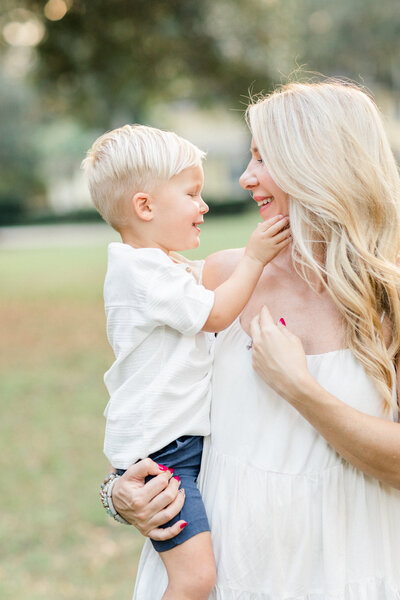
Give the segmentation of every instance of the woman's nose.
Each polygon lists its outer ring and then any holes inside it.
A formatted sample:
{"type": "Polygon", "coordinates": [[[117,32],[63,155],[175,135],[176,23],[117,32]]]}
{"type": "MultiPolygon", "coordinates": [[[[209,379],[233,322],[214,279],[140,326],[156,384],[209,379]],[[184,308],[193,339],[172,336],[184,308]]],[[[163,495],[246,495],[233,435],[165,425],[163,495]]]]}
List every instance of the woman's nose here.
{"type": "Polygon", "coordinates": [[[253,175],[250,171],[248,166],[247,168],[242,174],[239,179],[239,183],[243,189],[249,190],[256,186],[258,183],[258,181],[255,175],[253,175]]]}

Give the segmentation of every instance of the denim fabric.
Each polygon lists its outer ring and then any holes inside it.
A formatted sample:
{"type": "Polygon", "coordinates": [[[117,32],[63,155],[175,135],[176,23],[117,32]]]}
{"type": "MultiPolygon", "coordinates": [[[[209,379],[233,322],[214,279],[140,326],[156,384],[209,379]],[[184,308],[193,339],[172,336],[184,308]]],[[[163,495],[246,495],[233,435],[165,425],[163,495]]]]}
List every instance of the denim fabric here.
{"type": "MultiPolygon", "coordinates": [[[[176,537],[165,541],[157,541],[151,540],[153,545],[157,552],[163,552],[183,543],[198,533],[210,530],[208,520],[200,493],[196,485],[197,478],[200,468],[203,444],[203,438],[199,436],[183,436],[172,442],[160,450],[150,455],[150,458],[156,462],[174,470],[174,476],[178,475],[181,480],[181,486],[185,491],[185,502],[179,514],[170,521],[161,527],[168,527],[182,519],[189,523],[176,537]]],[[[124,470],[118,469],[117,471],[120,475],[124,473],[124,470]]],[[[150,480],[152,476],[146,477],[146,482],[150,480]]]]}

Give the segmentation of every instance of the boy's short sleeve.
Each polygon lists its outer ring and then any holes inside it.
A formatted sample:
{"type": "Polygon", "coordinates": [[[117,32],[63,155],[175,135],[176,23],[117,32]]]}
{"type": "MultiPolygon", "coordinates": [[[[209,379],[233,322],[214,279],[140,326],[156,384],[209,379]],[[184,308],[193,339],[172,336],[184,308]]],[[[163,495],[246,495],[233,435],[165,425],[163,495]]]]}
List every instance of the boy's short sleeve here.
{"type": "Polygon", "coordinates": [[[104,293],[107,313],[111,309],[114,315],[118,315],[118,321],[122,320],[121,311],[126,315],[123,319],[140,328],[151,329],[158,326],[166,325],[188,336],[198,333],[203,327],[208,318],[214,303],[214,293],[196,281],[189,266],[184,264],[175,264],[165,253],[157,249],[134,249],[121,244],[109,244],[109,264],[104,293]]]}
{"type": "Polygon", "coordinates": [[[167,325],[177,330],[184,335],[194,335],[202,329],[210,314],[214,303],[214,293],[195,281],[189,266],[182,264],[177,265],[172,263],[171,265],[163,265],[159,267],[153,277],[149,278],[145,304],[145,310],[149,318],[157,325],[167,325]]]}

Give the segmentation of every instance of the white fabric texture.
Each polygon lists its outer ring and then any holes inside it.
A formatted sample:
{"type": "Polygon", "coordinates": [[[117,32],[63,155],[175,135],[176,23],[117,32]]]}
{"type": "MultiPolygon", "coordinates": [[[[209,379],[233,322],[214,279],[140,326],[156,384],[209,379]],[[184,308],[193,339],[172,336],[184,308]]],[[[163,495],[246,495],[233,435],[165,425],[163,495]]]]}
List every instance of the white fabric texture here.
{"type": "Polygon", "coordinates": [[[209,435],[210,385],[214,336],[201,331],[213,306],[215,294],[200,284],[203,261],[189,261],[174,255],[175,262],[161,250],[152,248],[135,249],[127,244],[113,243],[109,245],[109,256],[104,291],[108,338],[115,355],[115,361],[103,378],[111,398],[105,410],[106,422],[104,451],[112,466],[122,469],[158,450],[183,435],[209,435]]]}
{"type": "MultiPolygon", "coordinates": [[[[216,341],[212,389],[211,430],[203,455],[200,484],[211,527],[218,572],[217,585],[209,599],[215,600],[400,600],[400,492],[364,474],[342,459],[303,417],[259,378],[252,369],[248,338],[237,319],[216,341]]],[[[346,403],[368,414],[384,417],[382,402],[371,379],[349,349],[307,356],[310,371],[323,387],[346,403]]],[[[139,600],[160,600],[167,581],[164,566],[147,540],[140,561],[134,599],[139,600]]]]}

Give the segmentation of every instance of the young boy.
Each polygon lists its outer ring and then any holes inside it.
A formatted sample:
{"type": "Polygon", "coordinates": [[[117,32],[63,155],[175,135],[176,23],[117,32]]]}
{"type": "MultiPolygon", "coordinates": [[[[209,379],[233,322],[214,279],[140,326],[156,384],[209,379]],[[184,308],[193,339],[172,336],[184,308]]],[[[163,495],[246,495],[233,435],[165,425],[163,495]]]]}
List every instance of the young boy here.
{"type": "Polygon", "coordinates": [[[171,523],[184,518],[186,524],[179,535],[169,541],[153,542],[165,565],[168,575],[168,586],[163,599],[207,599],[215,582],[215,567],[208,521],[196,482],[200,466],[203,436],[209,434],[210,385],[213,337],[205,332],[220,332],[236,319],[249,299],[265,266],[289,241],[288,220],[280,215],[258,225],[249,240],[243,257],[229,279],[212,292],[201,285],[201,272],[204,261],[188,261],[172,251],[193,249],[199,245],[200,226],[208,207],[202,199],[204,153],[192,144],[173,133],[139,125],[127,125],[102,136],[94,143],[83,163],[94,204],[102,217],[120,233],[123,243],[110,243],[108,267],[104,289],[108,339],[115,353],[115,361],[104,377],[110,397],[106,410],[105,454],[120,475],[133,463],[147,456],[160,463],[160,469],[172,469],[185,490],[185,503],[181,512],[171,523]]]}

